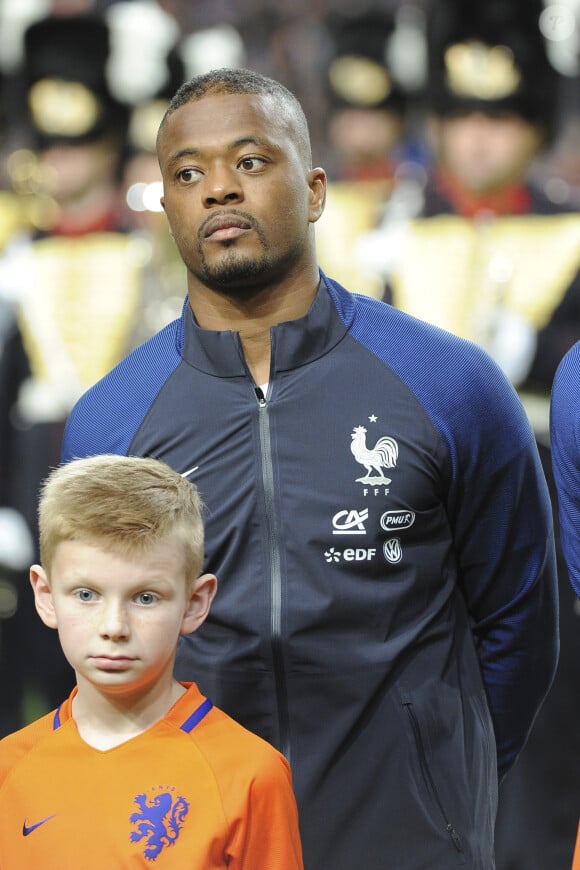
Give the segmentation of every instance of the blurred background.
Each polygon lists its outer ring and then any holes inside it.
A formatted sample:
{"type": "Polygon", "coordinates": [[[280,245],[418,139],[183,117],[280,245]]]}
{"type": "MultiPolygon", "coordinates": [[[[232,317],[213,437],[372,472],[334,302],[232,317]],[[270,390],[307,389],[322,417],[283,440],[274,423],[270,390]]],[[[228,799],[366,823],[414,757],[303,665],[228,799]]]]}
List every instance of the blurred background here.
{"type": "MultiPolygon", "coordinates": [[[[64,423],[74,401],[126,353],[179,314],[186,291],[185,274],[160,209],[160,176],[154,151],[157,128],[168,101],[182,81],[214,67],[249,67],[281,81],[300,98],[310,125],[315,164],[325,167],[329,178],[327,208],[316,229],[321,268],[352,291],[375,296],[481,344],[495,357],[519,392],[535,432],[558,518],[550,468],[549,397],[554,372],[563,354],[580,336],[580,0],[379,0],[355,3],[335,0],[0,0],[0,686],[0,737],[56,706],[72,688],[73,675],[61,654],[56,637],[36,617],[27,580],[28,565],[36,558],[36,501],[41,480],[58,461],[64,423]]],[[[561,657],[556,681],[518,764],[502,786],[497,832],[497,870],[569,870],[580,805],[580,606],[571,591],[560,551],[561,657]]]]}

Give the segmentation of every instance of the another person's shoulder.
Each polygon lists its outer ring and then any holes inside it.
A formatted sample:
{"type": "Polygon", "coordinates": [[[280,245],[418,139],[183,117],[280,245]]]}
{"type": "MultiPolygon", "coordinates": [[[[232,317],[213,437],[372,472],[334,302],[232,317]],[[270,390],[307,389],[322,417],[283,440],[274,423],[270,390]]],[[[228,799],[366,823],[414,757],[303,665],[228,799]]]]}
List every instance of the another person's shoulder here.
{"type": "Polygon", "coordinates": [[[579,395],[578,387],[580,384],[580,341],[578,341],[568,350],[559,363],[554,379],[553,392],[561,390],[568,390],[573,391],[575,396],[579,395]]]}
{"type": "Polygon", "coordinates": [[[551,417],[552,439],[558,443],[563,440],[564,433],[568,431],[570,438],[577,438],[580,445],[580,340],[570,348],[560,362],[554,378],[551,395],[551,417]]]}

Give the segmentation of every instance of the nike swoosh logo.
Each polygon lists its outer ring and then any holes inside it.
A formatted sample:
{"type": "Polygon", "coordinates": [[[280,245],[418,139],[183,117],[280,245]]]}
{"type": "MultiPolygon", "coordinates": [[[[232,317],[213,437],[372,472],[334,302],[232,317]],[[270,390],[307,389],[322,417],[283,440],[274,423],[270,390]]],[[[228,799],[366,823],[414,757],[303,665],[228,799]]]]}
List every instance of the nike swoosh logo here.
{"type": "Polygon", "coordinates": [[[53,814],[31,825],[27,825],[26,821],[24,822],[22,832],[23,836],[27,836],[35,830],[50,820],[54,818],[56,814],[53,814]]]}
{"type": "Polygon", "coordinates": [[[182,475],[181,476],[185,478],[188,477],[199,468],[199,466],[195,466],[180,474],[182,475]]]}

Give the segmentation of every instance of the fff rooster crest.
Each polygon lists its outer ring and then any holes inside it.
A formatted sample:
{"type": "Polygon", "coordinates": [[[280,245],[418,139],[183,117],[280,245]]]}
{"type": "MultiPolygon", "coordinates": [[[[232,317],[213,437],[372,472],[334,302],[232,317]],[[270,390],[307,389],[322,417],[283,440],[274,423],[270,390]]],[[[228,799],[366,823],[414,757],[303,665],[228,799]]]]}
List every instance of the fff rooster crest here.
{"type": "Polygon", "coordinates": [[[395,468],[398,457],[398,443],[389,436],[380,436],[373,448],[368,448],[366,444],[367,429],[363,426],[356,426],[351,434],[351,451],[356,461],[365,467],[367,474],[356,481],[365,484],[389,484],[392,480],[384,475],[382,469],[395,468]]]}

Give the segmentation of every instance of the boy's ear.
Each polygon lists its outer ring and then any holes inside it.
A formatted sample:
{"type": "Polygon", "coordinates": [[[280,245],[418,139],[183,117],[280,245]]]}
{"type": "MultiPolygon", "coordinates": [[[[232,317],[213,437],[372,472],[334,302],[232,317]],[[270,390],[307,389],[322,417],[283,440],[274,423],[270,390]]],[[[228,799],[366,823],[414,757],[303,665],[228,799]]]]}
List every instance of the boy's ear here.
{"type": "Polygon", "coordinates": [[[217,589],[217,578],[212,574],[202,574],[195,582],[192,587],[189,600],[182,623],[181,630],[181,634],[188,634],[196,630],[203,623],[207,616],[212,602],[215,596],[217,589]]]}
{"type": "Polygon", "coordinates": [[[54,609],[51,591],[45,571],[41,566],[36,564],[31,566],[30,571],[30,581],[33,589],[36,609],[41,619],[48,627],[57,629],[57,621],[54,609]]]}

